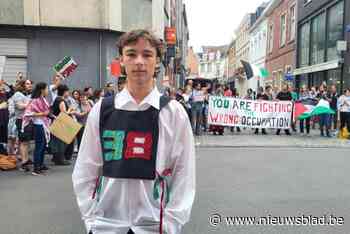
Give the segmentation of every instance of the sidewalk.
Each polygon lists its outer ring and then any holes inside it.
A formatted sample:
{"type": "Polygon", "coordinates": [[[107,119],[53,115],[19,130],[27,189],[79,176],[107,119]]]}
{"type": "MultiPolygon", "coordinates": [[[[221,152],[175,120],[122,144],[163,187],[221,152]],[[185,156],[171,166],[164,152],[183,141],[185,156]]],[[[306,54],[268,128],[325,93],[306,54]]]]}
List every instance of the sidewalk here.
{"type": "Polygon", "coordinates": [[[244,130],[240,133],[235,132],[231,133],[229,129],[225,129],[225,132],[223,136],[215,135],[211,133],[200,136],[195,138],[196,146],[199,147],[231,147],[235,148],[254,147],[291,148],[350,148],[350,140],[341,140],[335,137],[330,138],[326,137],[321,137],[318,130],[312,130],[310,136],[305,136],[299,133],[293,133],[292,131],[292,136],[285,136],[283,129],[280,136],[275,135],[275,130],[268,130],[268,135],[261,135],[260,132],[258,136],[254,134],[254,130],[248,129],[244,130]]]}

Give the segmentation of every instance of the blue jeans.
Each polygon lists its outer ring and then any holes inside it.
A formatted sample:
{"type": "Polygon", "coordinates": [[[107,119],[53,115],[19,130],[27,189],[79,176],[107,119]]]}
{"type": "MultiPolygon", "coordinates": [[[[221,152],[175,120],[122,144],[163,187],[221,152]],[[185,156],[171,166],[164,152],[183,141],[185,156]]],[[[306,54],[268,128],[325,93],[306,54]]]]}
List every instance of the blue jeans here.
{"type": "Polygon", "coordinates": [[[191,111],[192,121],[191,119],[192,127],[192,128],[195,134],[198,135],[200,134],[200,130],[203,113],[203,102],[194,102],[192,105],[191,111]]]}
{"type": "Polygon", "coordinates": [[[35,169],[39,169],[42,165],[43,167],[45,151],[46,143],[45,133],[44,128],[42,125],[38,125],[34,124],[34,138],[35,142],[34,157],[33,156],[34,162],[34,167],[35,169]]]}
{"type": "Polygon", "coordinates": [[[325,129],[330,129],[331,125],[331,115],[329,114],[323,114],[321,115],[320,116],[320,127],[322,130],[325,126],[327,128],[325,129]]]}

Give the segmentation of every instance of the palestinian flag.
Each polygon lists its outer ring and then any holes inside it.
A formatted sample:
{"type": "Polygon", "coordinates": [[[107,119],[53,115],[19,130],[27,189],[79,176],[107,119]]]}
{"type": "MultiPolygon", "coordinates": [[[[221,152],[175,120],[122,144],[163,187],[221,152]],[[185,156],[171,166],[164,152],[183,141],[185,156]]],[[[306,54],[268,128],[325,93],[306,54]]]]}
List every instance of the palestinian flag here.
{"type": "MultiPolygon", "coordinates": [[[[314,99],[308,99],[303,103],[302,104],[305,109],[306,109],[303,113],[298,116],[295,116],[300,120],[302,120],[310,117],[317,116],[323,114],[335,114],[335,112],[331,109],[328,101],[321,99],[318,103],[318,104],[314,106],[314,102],[311,100],[316,100],[314,99]]],[[[299,109],[300,111],[302,107],[301,108],[300,104],[298,108],[296,103],[296,108],[295,106],[296,112],[301,112],[297,110],[299,109]]]]}
{"type": "Polygon", "coordinates": [[[248,62],[241,60],[241,62],[245,71],[246,75],[248,80],[252,78],[252,77],[256,77],[265,78],[269,76],[269,75],[268,71],[264,68],[260,68],[248,62]]]}
{"type": "Polygon", "coordinates": [[[65,78],[69,77],[76,69],[78,66],[78,64],[74,61],[72,57],[68,56],[65,56],[62,60],[55,65],[54,65],[53,69],[58,73],[62,75],[65,78]]]}

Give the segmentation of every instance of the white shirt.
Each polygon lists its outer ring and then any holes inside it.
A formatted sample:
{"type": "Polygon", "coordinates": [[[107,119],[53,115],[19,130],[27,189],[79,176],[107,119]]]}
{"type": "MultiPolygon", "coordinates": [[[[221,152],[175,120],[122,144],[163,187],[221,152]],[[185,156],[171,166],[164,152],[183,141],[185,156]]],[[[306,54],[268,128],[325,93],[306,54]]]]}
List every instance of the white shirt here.
{"type": "Polygon", "coordinates": [[[50,85],[49,88],[50,93],[51,97],[50,103],[51,101],[50,105],[51,103],[52,105],[55,100],[57,96],[57,89],[55,89],[55,85],[50,85]]]}
{"type": "MultiPolygon", "coordinates": [[[[150,180],[122,179],[105,178],[98,200],[91,197],[95,188],[96,179],[101,171],[103,163],[100,141],[99,126],[99,120],[101,101],[99,101],[90,112],[73,174],[73,184],[79,206],[88,231],[92,230],[94,234],[126,234],[130,227],[137,234],[154,234],[159,233],[160,207],[160,201],[153,198],[153,191],[154,181],[150,180]]],[[[159,137],[157,153],[156,169],[160,174],[164,169],[169,168],[173,170],[170,182],[170,199],[165,208],[163,222],[163,232],[169,234],[180,234],[183,226],[189,219],[195,195],[195,154],[194,141],[190,123],[187,114],[181,104],[173,100],[167,106],[163,108],[159,115],[159,137]]],[[[150,94],[138,105],[126,88],[115,96],[115,108],[119,109],[139,111],[145,110],[152,106],[159,109],[159,98],[161,94],[155,87],[150,94]]]]}

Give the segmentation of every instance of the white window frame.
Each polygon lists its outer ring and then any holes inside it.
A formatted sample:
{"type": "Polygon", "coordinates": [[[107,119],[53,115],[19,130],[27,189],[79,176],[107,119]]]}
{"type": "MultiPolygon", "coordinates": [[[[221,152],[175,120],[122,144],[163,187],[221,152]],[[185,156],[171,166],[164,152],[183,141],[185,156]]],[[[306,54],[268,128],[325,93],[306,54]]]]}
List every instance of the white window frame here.
{"type": "Polygon", "coordinates": [[[286,42],[287,32],[287,15],[288,14],[285,13],[281,14],[280,19],[280,47],[281,47],[285,46],[286,42]],[[284,19],[284,20],[281,19],[285,18],[284,19]],[[283,26],[284,24],[284,27],[283,26]],[[284,32],[283,30],[284,29],[284,32]]]}
{"type": "Polygon", "coordinates": [[[296,32],[296,4],[292,4],[294,5],[290,6],[289,10],[290,14],[289,12],[290,18],[289,27],[290,41],[294,41],[295,40],[296,32]]]}

